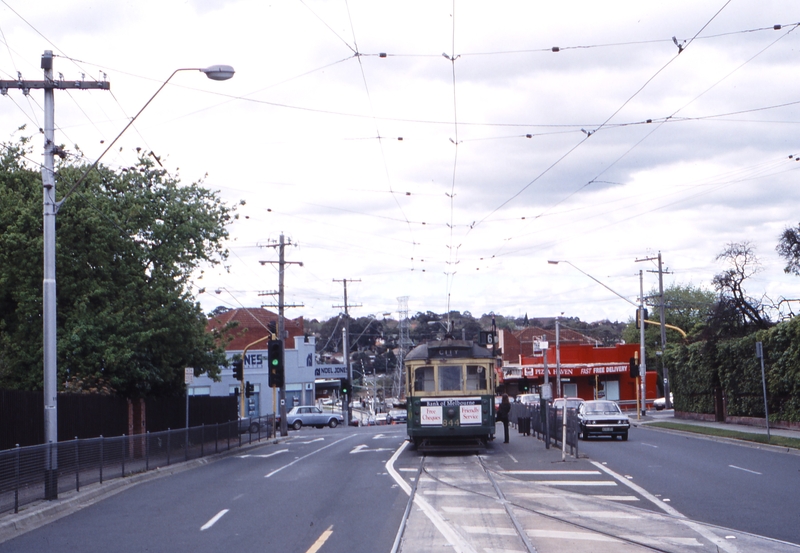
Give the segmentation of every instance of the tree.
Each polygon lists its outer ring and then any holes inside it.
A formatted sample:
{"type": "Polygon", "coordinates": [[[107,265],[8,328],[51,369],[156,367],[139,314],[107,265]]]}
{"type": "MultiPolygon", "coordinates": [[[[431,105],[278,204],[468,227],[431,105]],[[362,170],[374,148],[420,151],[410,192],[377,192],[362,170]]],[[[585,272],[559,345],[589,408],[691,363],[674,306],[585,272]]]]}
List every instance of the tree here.
{"type": "Polygon", "coordinates": [[[765,312],[763,301],[749,296],[744,287],[747,280],[762,270],[760,263],[751,244],[746,241],[741,243],[729,243],[717,257],[717,261],[722,261],[729,267],[722,272],[714,276],[712,283],[719,295],[719,314],[733,314],[736,319],[724,321],[718,318],[719,323],[727,323],[730,329],[736,329],[733,334],[747,333],[751,329],[756,330],[768,328],[772,324],[765,312]]]}
{"type": "MultiPolygon", "coordinates": [[[[127,397],[179,394],[183,387],[183,373],[186,366],[215,377],[225,362],[224,351],[206,331],[206,318],[188,290],[189,275],[201,263],[216,264],[228,255],[223,245],[235,209],[225,206],[215,194],[196,183],[184,185],[149,158],[140,158],[135,166],[116,172],[100,165],[59,209],[57,221],[57,295],[58,381],[70,389],[114,391],[127,397]]],[[[42,388],[42,214],[40,173],[27,166],[24,157],[30,149],[26,139],[19,144],[6,146],[0,162],[0,387],[37,390],[42,388]]],[[[60,192],[68,190],[86,168],[62,161],[56,176],[60,192]]]]}
{"type": "Polygon", "coordinates": [[[796,227],[789,227],[785,228],[776,247],[779,254],[787,263],[784,269],[785,272],[800,276],[800,224],[796,227]]]}

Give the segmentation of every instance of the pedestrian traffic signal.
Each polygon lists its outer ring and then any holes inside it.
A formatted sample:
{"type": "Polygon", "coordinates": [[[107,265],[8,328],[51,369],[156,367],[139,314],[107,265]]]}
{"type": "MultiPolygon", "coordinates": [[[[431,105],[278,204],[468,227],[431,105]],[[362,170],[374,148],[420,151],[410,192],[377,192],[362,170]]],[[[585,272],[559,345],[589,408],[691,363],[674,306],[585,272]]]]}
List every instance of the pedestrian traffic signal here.
{"type": "Polygon", "coordinates": [[[233,375],[236,380],[240,381],[244,379],[243,372],[243,361],[240,359],[232,361],[232,365],[233,375]]]}
{"type": "Polygon", "coordinates": [[[252,384],[248,381],[245,385],[245,396],[246,398],[250,398],[254,393],[254,385],[252,384]]]}
{"type": "Polygon", "coordinates": [[[268,377],[268,386],[275,388],[283,388],[285,378],[283,348],[283,342],[279,340],[270,340],[268,343],[268,366],[269,370],[268,377]]]}

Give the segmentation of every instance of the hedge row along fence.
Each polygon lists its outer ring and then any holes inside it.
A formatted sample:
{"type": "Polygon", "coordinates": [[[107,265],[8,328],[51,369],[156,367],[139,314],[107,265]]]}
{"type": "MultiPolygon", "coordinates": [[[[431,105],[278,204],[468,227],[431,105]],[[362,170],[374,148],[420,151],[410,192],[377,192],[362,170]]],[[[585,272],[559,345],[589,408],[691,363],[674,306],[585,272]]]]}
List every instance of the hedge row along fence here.
{"type": "Polygon", "coordinates": [[[770,421],[800,422],[800,316],[743,338],[714,342],[700,342],[678,345],[669,345],[665,354],[665,361],[670,368],[675,407],[677,411],[707,414],[715,414],[715,398],[719,390],[725,398],[727,416],[765,418],[760,361],[756,356],[756,342],[762,342],[763,346],[768,405],[770,421]]]}

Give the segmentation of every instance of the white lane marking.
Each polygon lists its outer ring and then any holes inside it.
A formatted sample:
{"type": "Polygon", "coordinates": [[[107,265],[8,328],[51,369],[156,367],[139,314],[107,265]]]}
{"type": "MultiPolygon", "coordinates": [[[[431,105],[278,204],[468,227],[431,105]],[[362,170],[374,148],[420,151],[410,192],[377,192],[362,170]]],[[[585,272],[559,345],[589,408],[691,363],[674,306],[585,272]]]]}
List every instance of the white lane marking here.
{"type": "Polygon", "coordinates": [[[368,452],[374,452],[391,451],[391,448],[384,448],[368,449],[367,445],[362,444],[353,448],[350,452],[350,454],[368,452]]]}
{"type": "Polygon", "coordinates": [[[640,442],[641,444],[642,445],[654,448],[658,448],[659,446],[656,445],[643,442],[640,442]]]}
{"type": "Polygon", "coordinates": [[[747,469],[733,465],[728,465],[729,467],[740,470],[750,473],[758,475],[762,475],[762,473],[760,472],[755,471],[747,469]]]}
{"type": "Polygon", "coordinates": [[[245,454],[237,456],[240,458],[247,458],[251,457],[258,458],[268,458],[278,454],[288,452],[288,448],[283,450],[275,451],[275,452],[268,454],[245,454]]]}
{"type": "Polygon", "coordinates": [[[224,509],[219,512],[200,528],[201,531],[204,531],[210,528],[223,516],[230,510],[224,509]]]}
{"type": "Polygon", "coordinates": [[[340,439],[332,443],[322,447],[314,451],[296,459],[293,461],[265,475],[265,478],[269,478],[274,475],[283,470],[295,464],[300,461],[305,459],[319,452],[324,450],[352,437],[352,435],[340,439]]]}
{"type": "Polygon", "coordinates": [[[596,481],[566,480],[561,481],[557,480],[545,480],[541,481],[531,481],[532,484],[548,485],[555,486],[617,486],[617,483],[613,481],[596,481]]]}
{"type": "Polygon", "coordinates": [[[640,486],[629,481],[610,469],[595,461],[590,462],[622,483],[635,491],[669,514],[679,519],[683,523],[690,528],[724,551],[734,553],[738,550],[728,542],[701,525],[689,520],[686,516],[657,498],[640,486]]]}
{"type": "Polygon", "coordinates": [[[634,496],[600,495],[592,495],[591,497],[605,500],[616,501],[627,501],[631,502],[640,501],[638,497],[634,496]]]}
{"type": "MultiPolygon", "coordinates": [[[[542,538],[589,541],[612,542],[616,543],[620,540],[604,535],[587,532],[556,531],[550,530],[532,530],[530,529],[525,531],[529,537],[542,538]]],[[[518,532],[513,528],[492,527],[478,526],[460,526],[464,531],[471,534],[487,534],[501,536],[516,536],[518,532]]]]}
{"type": "Polygon", "coordinates": [[[316,553],[325,543],[328,539],[332,533],[332,524],[328,529],[324,531],[312,546],[308,549],[306,553],[316,553]]]}
{"type": "Polygon", "coordinates": [[[605,535],[586,532],[572,531],[537,530],[536,530],[525,530],[528,537],[573,540],[611,542],[617,543],[620,540],[605,535]]]}
{"type": "Polygon", "coordinates": [[[659,537],[642,535],[621,535],[620,538],[627,539],[646,545],[655,546],[664,545],[665,542],[670,542],[679,545],[697,547],[702,547],[703,543],[695,538],[689,537],[657,536],[659,537]]]}
{"type": "Polygon", "coordinates": [[[530,475],[601,475],[600,471],[591,471],[577,470],[573,471],[563,470],[511,470],[507,471],[499,471],[500,474],[530,475]]]}
{"type": "Polygon", "coordinates": [[[443,506],[442,509],[445,512],[460,514],[505,514],[507,510],[498,508],[488,508],[484,509],[480,508],[460,507],[452,506],[443,506]]]}
{"type": "Polygon", "coordinates": [[[642,516],[635,514],[617,511],[596,511],[581,509],[563,509],[561,510],[537,510],[537,513],[541,513],[556,518],[564,514],[565,512],[582,517],[601,519],[641,519],[642,516]]]}
{"type": "Polygon", "coordinates": [[[296,443],[305,444],[309,444],[314,443],[320,441],[324,441],[324,438],[320,437],[309,441],[299,442],[296,443]]]}
{"type": "MultiPolygon", "coordinates": [[[[434,509],[432,505],[419,494],[415,494],[414,499],[414,503],[419,509],[423,511],[444,537],[452,548],[455,553],[477,553],[473,547],[434,509]]],[[[387,471],[397,484],[406,494],[411,495],[411,487],[395,470],[393,465],[396,460],[409,444],[409,441],[404,441],[387,462],[385,466],[387,471]]]]}

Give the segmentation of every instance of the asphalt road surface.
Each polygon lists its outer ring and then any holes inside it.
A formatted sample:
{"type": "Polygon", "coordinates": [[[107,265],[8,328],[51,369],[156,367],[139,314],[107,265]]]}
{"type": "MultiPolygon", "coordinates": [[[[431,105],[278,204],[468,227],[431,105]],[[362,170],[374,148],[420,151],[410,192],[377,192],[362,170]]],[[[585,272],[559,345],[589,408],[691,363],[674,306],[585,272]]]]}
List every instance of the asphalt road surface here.
{"type": "Polygon", "coordinates": [[[710,440],[683,433],[671,433],[649,428],[645,425],[631,429],[628,442],[599,438],[580,442],[580,452],[625,476],[691,519],[736,529],[800,544],[800,455],[710,440]]]}

